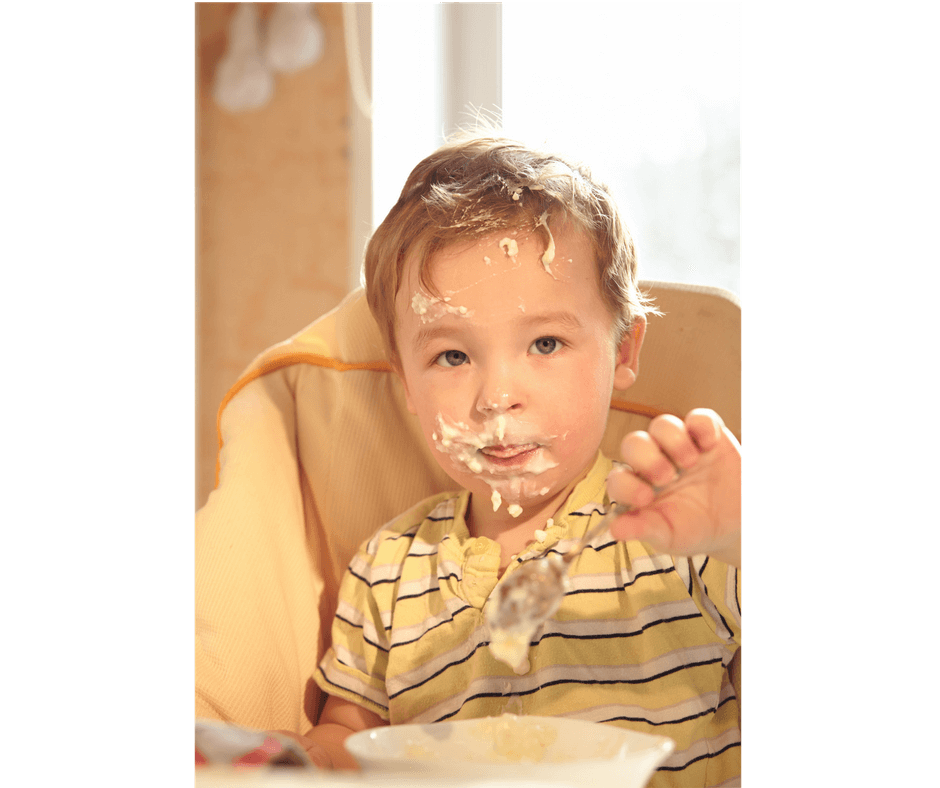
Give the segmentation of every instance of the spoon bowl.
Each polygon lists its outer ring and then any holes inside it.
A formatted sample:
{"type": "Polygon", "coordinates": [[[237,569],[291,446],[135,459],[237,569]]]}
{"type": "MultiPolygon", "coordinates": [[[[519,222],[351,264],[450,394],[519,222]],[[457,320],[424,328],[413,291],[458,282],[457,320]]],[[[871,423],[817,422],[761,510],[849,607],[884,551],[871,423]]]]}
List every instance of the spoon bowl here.
{"type": "Polygon", "coordinates": [[[570,564],[596,536],[607,530],[613,520],[629,510],[626,505],[616,504],[594,527],[587,530],[575,548],[563,555],[555,553],[529,562],[518,568],[495,588],[495,596],[486,607],[486,622],[490,637],[490,649],[494,656],[518,671],[522,668],[532,635],[558,608],[570,585],[568,570],[570,564]]]}

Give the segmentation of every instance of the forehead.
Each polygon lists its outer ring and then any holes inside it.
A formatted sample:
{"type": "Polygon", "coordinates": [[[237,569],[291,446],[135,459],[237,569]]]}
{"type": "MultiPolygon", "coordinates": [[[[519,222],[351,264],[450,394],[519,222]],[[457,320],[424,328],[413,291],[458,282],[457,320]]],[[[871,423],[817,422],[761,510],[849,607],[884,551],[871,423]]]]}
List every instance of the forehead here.
{"type": "Polygon", "coordinates": [[[498,280],[501,288],[524,287],[533,273],[542,274],[555,281],[570,284],[585,280],[600,284],[595,253],[590,236],[578,227],[569,223],[559,224],[550,229],[539,227],[526,229],[510,228],[495,231],[473,240],[457,241],[430,255],[426,262],[422,285],[420,252],[414,252],[406,258],[403,269],[399,297],[407,296],[408,303],[417,289],[429,291],[431,295],[446,295],[443,290],[453,291],[482,286],[488,281],[498,280]]]}
{"type": "Polygon", "coordinates": [[[551,239],[544,228],[498,231],[473,241],[454,244],[429,257],[425,284],[419,279],[419,259],[417,255],[406,261],[401,287],[396,296],[396,338],[407,342],[431,333],[439,333],[447,327],[454,330],[479,326],[508,328],[549,313],[557,316],[562,309],[578,315],[611,315],[601,294],[595,253],[589,236],[575,227],[564,226],[551,230],[551,239]]]}

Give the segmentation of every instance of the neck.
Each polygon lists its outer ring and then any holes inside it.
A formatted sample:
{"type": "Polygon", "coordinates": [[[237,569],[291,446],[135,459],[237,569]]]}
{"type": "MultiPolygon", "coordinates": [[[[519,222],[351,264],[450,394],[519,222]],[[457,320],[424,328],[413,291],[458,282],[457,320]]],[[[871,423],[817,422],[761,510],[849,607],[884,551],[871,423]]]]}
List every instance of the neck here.
{"type": "Polygon", "coordinates": [[[548,519],[555,515],[570,493],[573,488],[569,487],[549,499],[528,507],[524,507],[522,512],[517,518],[509,514],[508,505],[504,503],[494,512],[491,502],[478,496],[471,494],[468,510],[467,525],[471,535],[475,537],[484,536],[501,543],[503,538],[522,533],[530,538],[534,530],[544,528],[548,519]]]}
{"type": "Polygon", "coordinates": [[[551,497],[523,507],[523,511],[515,518],[508,513],[509,505],[504,501],[495,512],[489,498],[471,493],[466,518],[467,526],[471,537],[486,537],[498,543],[501,547],[501,569],[505,568],[513,555],[519,553],[533,540],[535,530],[545,530],[548,520],[557,516],[560,509],[565,503],[577,484],[584,478],[590,469],[588,468],[557,493],[551,497]]]}

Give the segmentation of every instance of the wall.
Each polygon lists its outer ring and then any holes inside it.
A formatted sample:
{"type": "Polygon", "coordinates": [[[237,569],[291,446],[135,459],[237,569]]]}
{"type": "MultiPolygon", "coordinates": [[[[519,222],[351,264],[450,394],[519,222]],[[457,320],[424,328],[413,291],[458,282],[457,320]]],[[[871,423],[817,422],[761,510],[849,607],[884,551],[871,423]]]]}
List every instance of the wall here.
{"type": "MultiPolygon", "coordinates": [[[[317,2],[315,9],[325,33],[323,57],[311,67],[293,75],[277,74],[274,98],[260,110],[230,115],[214,104],[210,93],[216,66],[226,51],[228,24],[236,3],[196,3],[196,327],[196,506],[202,506],[214,485],[217,408],[225,393],[256,354],[291,335],[337,304],[347,291],[349,249],[350,107],[341,4],[317,2]]],[[[271,4],[258,4],[263,19],[271,12],[271,4]]]]}

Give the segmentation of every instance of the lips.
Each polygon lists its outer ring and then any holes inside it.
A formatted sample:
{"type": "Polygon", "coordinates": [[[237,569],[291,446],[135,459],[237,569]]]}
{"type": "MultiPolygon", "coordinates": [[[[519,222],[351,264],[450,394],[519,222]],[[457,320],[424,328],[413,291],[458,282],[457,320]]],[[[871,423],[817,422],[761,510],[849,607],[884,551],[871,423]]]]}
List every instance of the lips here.
{"type": "Polygon", "coordinates": [[[487,446],[480,449],[480,453],[484,455],[489,461],[497,465],[504,466],[521,464],[527,461],[541,447],[536,443],[528,443],[504,446],[487,446]]]}

